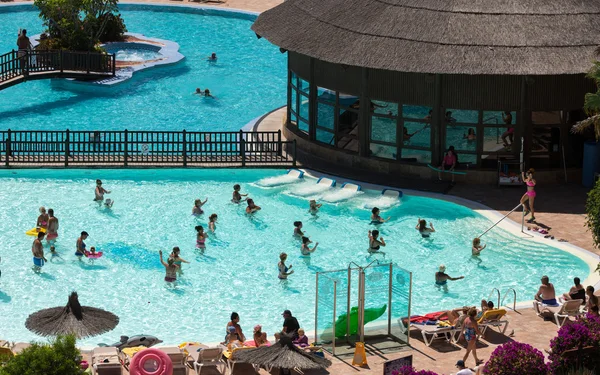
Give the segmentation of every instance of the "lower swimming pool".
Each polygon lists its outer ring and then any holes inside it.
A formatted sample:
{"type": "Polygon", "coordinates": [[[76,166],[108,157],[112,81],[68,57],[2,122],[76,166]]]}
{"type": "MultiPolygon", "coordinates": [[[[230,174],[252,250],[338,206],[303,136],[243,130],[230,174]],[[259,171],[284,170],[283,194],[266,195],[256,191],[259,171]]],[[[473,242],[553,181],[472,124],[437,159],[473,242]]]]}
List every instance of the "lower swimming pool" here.
{"type": "MultiPolygon", "coordinates": [[[[110,310],[122,319],[115,330],[100,337],[81,340],[82,345],[116,341],[120,335],[152,334],[171,344],[189,341],[217,342],[223,339],[226,324],[232,311],[238,312],[247,335],[256,323],[271,335],[282,326],[281,311],[289,308],[307,330],[314,326],[315,271],[345,269],[350,261],[366,266],[370,210],[364,207],[384,203],[377,192],[364,192],[343,201],[337,191],[310,193],[314,180],[277,187],[260,187],[256,181],[284,174],[281,170],[228,170],[58,170],[0,171],[0,250],[2,275],[0,279],[1,339],[29,340],[38,338],[23,326],[27,316],[40,309],[64,305],[70,291],[77,290],[81,303],[110,310]],[[51,258],[46,247],[48,262],[39,275],[32,271],[31,246],[33,239],[23,233],[35,225],[39,206],[53,208],[61,223],[56,247],[60,257],[51,258]],[[176,289],[164,287],[164,268],[159,261],[158,250],[168,253],[174,245],[181,248],[183,258],[192,263],[183,265],[183,274],[176,289]],[[305,231],[319,246],[309,267],[300,257],[299,243],[291,236],[295,220],[303,221],[305,231]],[[211,212],[219,215],[216,234],[208,239],[206,252],[202,255],[195,247],[195,225],[205,225],[211,212]],[[74,255],[76,238],[82,230],[89,232],[88,247],[94,246],[105,255],[92,264],[86,260],[79,262],[74,255]],[[251,218],[244,213],[245,205],[231,204],[232,185],[241,183],[243,193],[248,193],[262,209],[251,218]],[[92,201],[96,178],[101,178],[115,203],[111,211],[100,207],[92,201]],[[295,273],[284,285],[276,278],[279,252],[287,252],[295,273]],[[308,198],[315,195],[325,204],[316,218],[308,213],[308,198]],[[202,217],[190,216],[194,198],[208,198],[202,217]]],[[[382,206],[382,215],[393,219],[379,228],[387,243],[387,258],[413,273],[412,313],[417,314],[476,303],[489,295],[492,287],[515,288],[521,301],[532,299],[542,275],[548,274],[558,291],[567,291],[574,276],[585,278],[590,272],[589,266],[577,256],[537,242],[524,240],[500,229],[494,229],[482,239],[487,245],[479,260],[471,258],[470,241],[492,224],[489,220],[466,207],[440,200],[408,195],[396,204],[382,206]],[[442,262],[451,276],[465,275],[465,280],[451,282],[447,290],[435,288],[433,275],[442,262]],[[421,238],[414,228],[419,216],[433,222],[437,232],[429,240],[421,238]]]]}

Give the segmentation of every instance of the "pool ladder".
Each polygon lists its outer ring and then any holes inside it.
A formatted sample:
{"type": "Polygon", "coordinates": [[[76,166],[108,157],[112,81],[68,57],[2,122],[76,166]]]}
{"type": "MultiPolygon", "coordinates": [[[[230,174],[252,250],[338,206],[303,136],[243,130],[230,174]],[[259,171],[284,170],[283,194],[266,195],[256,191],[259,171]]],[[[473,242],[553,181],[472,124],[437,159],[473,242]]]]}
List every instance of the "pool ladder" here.
{"type": "Polygon", "coordinates": [[[513,311],[517,311],[516,307],[516,303],[517,295],[516,291],[514,288],[510,288],[506,289],[502,298],[501,300],[501,294],[499,289],[494,287],[491,291],[489,297],[488,295],[488,300],[492,300],[491,299],[494,295],[495,292],[497,296],[497,308],[498,308],[504,304],[504,302],[511,292],[512,292],[513,296],[513,305],[512,309],[513,311]]]}

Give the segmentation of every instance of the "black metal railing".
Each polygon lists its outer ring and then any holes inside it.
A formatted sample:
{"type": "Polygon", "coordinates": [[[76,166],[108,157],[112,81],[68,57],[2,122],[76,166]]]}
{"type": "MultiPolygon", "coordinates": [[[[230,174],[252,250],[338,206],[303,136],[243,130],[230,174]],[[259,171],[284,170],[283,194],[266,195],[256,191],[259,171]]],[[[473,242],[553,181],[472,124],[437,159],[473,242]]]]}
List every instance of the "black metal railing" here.
{"type": "Polygon", "coordinates": [[[0,56],[0,84],[5,81],[18,77],[22,77],[26,78],[35,75],[39,78],[45,73],[59,73],[67,75],[70,73],[75,73],[93,76],[102,75],[115,75],[116,66],[114,54],[57,50],[39,50],[17,51],[14,50],[0,56]]]}
{"type": "Polygon", "coordinates": [[[177,167],[196,166],[229,167],[296,166],[296,141],[286,141],[282,139],[281,131],[269,132],[210,132],[166,131],[24,131],[10,129],[6,131],[0,131],[0,167],[104,166],[111,167],[144,166],[173,166],[177,167]]]}

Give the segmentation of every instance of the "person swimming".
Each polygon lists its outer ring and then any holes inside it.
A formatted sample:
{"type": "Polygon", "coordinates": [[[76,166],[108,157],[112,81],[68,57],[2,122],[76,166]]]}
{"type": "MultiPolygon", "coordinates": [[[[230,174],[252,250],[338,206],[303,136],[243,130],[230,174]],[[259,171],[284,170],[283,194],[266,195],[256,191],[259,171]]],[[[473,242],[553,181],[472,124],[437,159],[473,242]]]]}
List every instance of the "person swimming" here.
{"type": "Polygon", "coordinates": [[[192,94],[195,95],[199,95],[203,96],[204,95],[203,91],[199,88],[196,88],[194,93],[192,94]]]}
{"type": "Polygon", "coordinates": [[[34,270],[35,272],[39,272],[44,265],[47,261],[44,255],[43,246],[42,242],[45,236],[45,232],[38,232],[37,237],[34,241],[32,245],[32,250],[34,270]]]}
{"type": "Polygon", "coordinates": [[[234,190],[232,196],[232,202],[238,204],[242,201],[242,197],[246,197],[249,195],[247,194],[241,194],[240,192],[241,188],[239,184],[235,184],[233,188],[234,188],[234,190]]]}
{"type": "Polygon", "coordinates": [[[383,238],[379,236],[379,231],[377,230],[372,230],[374,231],[369,230],[368,232],[369,240],[369,246],[368,250],[369,254],[381,254],[385,256],[385,252],[380,251],[380,248],[386,246],[386,244],[383,238]]]}
{"type": "Polygon", "coordinates": [[[47,233],[46,240],[48,244],[51,244],[55,242],[58,237],[58,235],[57,231],[59,227],[59,221],[54,215],[54,210],[49,208],[48,213],[49,218],[48,220],[47,233]]]}
{"type": "Polygon", "coordinates": [[[77,256],[81,261],[81,259],[84,255],[85,257],[86,245],[84,241],[87,239],[89,235],[86,231],[82,231],[80,236],[77,240],[76,245],[76,249],[75,256],[77,256]]]}
{"type": "Polygon", "coordinates": [[[429,223],[430,227],[428,229],[426,220],[418,218],[418,223],[415,229],[417,229],[423,238],[429,238],[431,233],[432,233],[436,232],[431,222],[429,223]]]}
{"type": "Polygon", "coordinates": [[[256,205],[252,199],[248,199],[246,200],[248,205],[246,208],[246,213],[248,214],[252,214],[262,209],[261,208],[261,207],[256,205]]]}
{"type": "Polygon", "coordinates": [[[468,134],[464,134],[463,137],[463,139],[467,139],[467,141],[472,141],[476,140],[476,136],[475,131],[473,128],[469,128],[468,130],[468,134]]]}
{"type": "Polygon", "coordinates": [[[208,226],[209,230],[211,233],[215,233],[216,229],[216,224],[218,217],[216,213],[214,213],[209,216],[209,221],[208,226]]]}
{"type": "Polygon", "coordinates": [[[36,227],[38,228],[42,228],[47,229],[49,220],[49,216],[46,211],[46,208],[42,206],[42,207],[39,208],[40,215],[39,215],[36,223],[36,227]]]}
{"type": "Polygon", "coordinates": [[[316,215],[321,207],[322,207],[322,204],[317,204],[316,200],[312,199],[309,203],[309,213],[313,215],[316,215]]]}
{"type": "Polygon", "coordinates": [[[97,179],[96,182],[95,194],[95,198],[94,201],[101,203],[104,199],[104,194],[110,194],[111,192],[107,190],[102,187],[102,181],[99,179],[97,179]]]}
{"type": "Polygon", "coordinates": [[[211,62],[216,62],[218,58],[216,54],[216,53],[213,52],[210,56],[207,57],[207,60],[211,62]]]}
{"type": "Polygon", "coordinates": [[[288,268],[285,264],[285,262],[287,258],[287,254],[285,253],[281,253],[279,257],[280,257],[280,261],[278,264],[278,268],[279,272],[278,277],[281,280],[286,280],[288,276],[294,273],[294,270],[291,270],[292,266],[291,263],[288,268]]]}
{"type": "Polygon", "coordinates": [[[445,273],[446,268],[443,264],[439,266],[439,269],[437,273],[436,271],[435,278],[435,284],[439,286],[443,286],[447,285],[447,281],[449,280],[454,281],[462,279],[464,279],[464,276],[459,276],[461,277],[454,278],[450,276],[445,273]]]}
{"type": "Polygon", "coordinates": [[[306,257],[311,255],[311,253],[315,252],[318,246],[318,241],[311,250],[309,246],[309,244],[313,242],[307,237],[303,236],[302,239],[301,252],[302,256],[306,257]]]}
{"type": "Polygon", "coordinates": [[[160,260],[161,264],[165,267],[165,274],[164,281],[168,283],[168,285],[176,286],[175,285],[175,283],[177,279],[177,270],[178,266],[176,265],[174,260],[170,257],[166,263],[165,263],[163,259],[163,255],[162,251],[159,251],[160,260]]]}
{"type": "Polygon", "coordinates": [[[177,271],[179,275],[183,274],[182,267],[182,263],[189,263],[187,264],[191,263],[180,257],[180,248],[178,247],[173,247],[172,253],[170,254],[169,259],[173,259],[174,263],[174,264],[178,266],[177,271]]]}
{"type": "Polygon", "coordinates": [[[209,89],[208,88],[204,90],[204,97],[216,99],[216,97],[212,95],[209,89]]]}
{"type": "Polygon", "coordinates": [[[111,209],[114,203],[114,200],[113,200],[109,198],[104,202],[104,207],[108,209],[111,209]]]}
{"type": "Polygon", "coordinates": [[[196,232],[197,230],[196,248],[200,249],[203,252],[206,247],[205,242],[207,237],[208,237],[207,233],[204,232],[204,227],[199,225],[195,227],[196,232]]]}
{"type": "Polygon", "coordinates": [[[388,218],[384,220],[380,215],[380,209],[376,207],[373,207],[372,211],[371,220],[371,224],[377,225],[380,224],[384,223],[390,220],[391,217],[388,217],[388,218]]]}
{"type": "Polygon", "coordinates": [[[302,227],[303,225],[301,221],[296,221],[293,223],[294,227],[293,236],[298,238],[302,238],[304,236],[304,232],[302,231],[302,227]]]}
{"type": "Polygon", "coordinates": [[[202,206],[207,203],[208,198],[207,197],[203,203],[201,200],[202,199],[195,199],[194,204],[192,211],[192,215],[196,216],[201,215],[205,212],[202,210],[202,206]]]}
{"type": "Polygon", "coordinates": [[[472,244],[472,255],[475,256],[479,256],[481,252],[481,251],[485,249],[487,245],[485,245],[481,246],[480,242],[480,238],[474,238],[472,244]]]}

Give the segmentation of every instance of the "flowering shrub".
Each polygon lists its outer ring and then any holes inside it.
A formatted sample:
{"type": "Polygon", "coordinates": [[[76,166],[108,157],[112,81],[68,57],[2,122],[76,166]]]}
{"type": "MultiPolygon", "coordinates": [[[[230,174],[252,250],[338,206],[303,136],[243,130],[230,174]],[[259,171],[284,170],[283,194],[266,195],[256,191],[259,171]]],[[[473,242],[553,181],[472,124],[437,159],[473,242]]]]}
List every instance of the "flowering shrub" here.
{"type": "Polygon", "coordinates": [[[437,373],[430,371],[426,370],[422,370],[418,371],[412,367],[410,366],[405,366],[401,368],[399,369],[401,370],[392,372],[392,375],[438,375],[437,373]]]}
{"type": "MultiPolygon", "coordinates": [[[[584,318],[578,319],[574,322],[562,326],[558,332],[557,336],[550,342],[551,353],[549,357],[550,361],[549,366],[552,374],[559,374],[576,365],[574,355],[567,358],[563,358],[563,353],[567,350],[576,349],[580,347],[584,347],[597,345],[600,340],[600,317],[594,316],[589,314],[584,318]]],[[[594,368],[594,361],[598,361],[599,353],[589,353],[580,358],[580,364],[585,367],[590,368],[594,368]]]]}
{"type": "Polygon", "coordinates": [[[511,375],[516,374],[539,375],[547,375],[548,370],[544,360],[543,354],[538,350],[527,344],[516,342],[509,342],[498,347],[494,350],[484,368],[483,373],[491,375],[511,375]]]}

